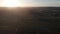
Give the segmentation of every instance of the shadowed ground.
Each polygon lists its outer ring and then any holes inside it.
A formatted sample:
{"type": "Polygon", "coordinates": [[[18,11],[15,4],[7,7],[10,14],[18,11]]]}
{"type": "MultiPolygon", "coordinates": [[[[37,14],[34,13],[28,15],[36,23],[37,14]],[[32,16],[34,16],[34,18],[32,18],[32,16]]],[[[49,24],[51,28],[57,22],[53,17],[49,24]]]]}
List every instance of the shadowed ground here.
{"type": "Polygon", "coordinates": [[[7,10],[9,9],[5,10],[7,9],[0,9],[0,33],[3,34],[59,34],[60,30],[60,26],[59,28],[60,24],[60,8],[56,7],[30,7],[26,8],[17,8],[17,13],[16,11],[15,13],[16,10],[10,9],[12,10],[7,10]]]}

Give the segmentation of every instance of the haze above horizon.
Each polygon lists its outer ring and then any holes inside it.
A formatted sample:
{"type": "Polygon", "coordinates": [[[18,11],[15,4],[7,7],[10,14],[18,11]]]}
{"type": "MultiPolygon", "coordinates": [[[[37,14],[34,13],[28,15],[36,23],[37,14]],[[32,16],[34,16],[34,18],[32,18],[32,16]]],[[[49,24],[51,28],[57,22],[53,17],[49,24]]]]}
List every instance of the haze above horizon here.
{"type": "MultiPolygon", "coordinates": [[[[32,7],[36,6],[35,7],[41,6],[45,7],[44,6],[48,7],[47,6],[59,7],[60,7],[60,0],[18,0],[20,5],[18,6],[23,7],[27,7],[30,6],[28,7],[34,6],[32,7]]],[[[1,3],[5,0],[0,0],[0,6],[3,4],[1,3]]],[[[15,2],[14,0],[13,2],[15,2]]]]}

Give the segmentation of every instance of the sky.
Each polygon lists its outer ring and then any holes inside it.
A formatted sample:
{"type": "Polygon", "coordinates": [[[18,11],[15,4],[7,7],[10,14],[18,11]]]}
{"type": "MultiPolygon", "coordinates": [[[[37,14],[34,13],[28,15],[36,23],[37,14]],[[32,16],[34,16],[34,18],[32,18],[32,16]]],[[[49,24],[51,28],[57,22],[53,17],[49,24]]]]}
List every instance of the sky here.
{"type": "Polygon", "coordinates": [[[60,6],[60,0],[25,0],[25,3],[27,3],[30,4],[28,3],[38,6],[60,6]]]}
{"type": "MultiPolygon", "coordinates": [[[[27,6],[55,6],[60,7],[60,0],[17,0],[22,4],[20,5],[27,6]]],[[[1,3],[1,2],[4,0],[0,0],[0,5],[1,3]]]]}

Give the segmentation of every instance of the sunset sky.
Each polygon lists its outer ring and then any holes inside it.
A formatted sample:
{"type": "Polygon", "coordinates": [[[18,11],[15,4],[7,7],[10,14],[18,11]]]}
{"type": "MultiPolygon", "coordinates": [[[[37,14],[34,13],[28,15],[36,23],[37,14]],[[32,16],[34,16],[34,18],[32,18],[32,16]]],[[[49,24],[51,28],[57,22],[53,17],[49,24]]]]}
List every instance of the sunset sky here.
{"type": "MultiPolygon", "coordinates": [[[[58,7],[59,6],[60,8],[60,0],[16,0],[19,1],[20,6],[57,6],[58,7]]],[[[4,0],[0,0],[0,6],[1,6],[4,0]]],[[[13,2],[14,2],[14,1],[13,0],[13,2]]]]}

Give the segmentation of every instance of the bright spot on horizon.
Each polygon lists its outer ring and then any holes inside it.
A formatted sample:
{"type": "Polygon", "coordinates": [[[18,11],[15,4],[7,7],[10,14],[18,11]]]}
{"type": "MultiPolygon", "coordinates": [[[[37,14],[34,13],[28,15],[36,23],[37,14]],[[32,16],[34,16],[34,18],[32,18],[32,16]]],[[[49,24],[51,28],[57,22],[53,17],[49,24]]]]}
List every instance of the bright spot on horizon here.
{"type": "Polygon", "coordinates": [[[20,2],[17,0],[4,0],[1,5],[3,7],[16,7],[20,6],[20,2]]]}

